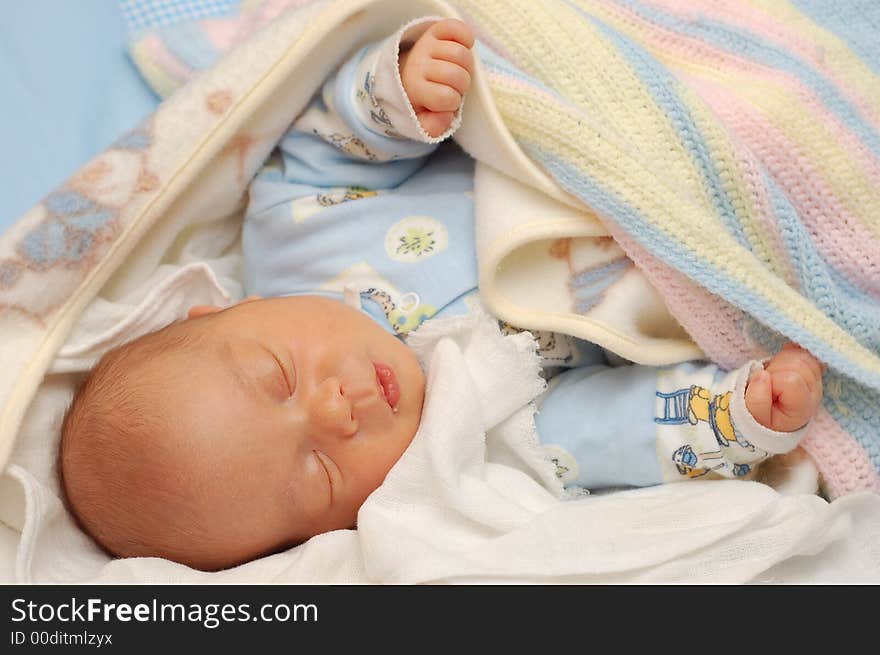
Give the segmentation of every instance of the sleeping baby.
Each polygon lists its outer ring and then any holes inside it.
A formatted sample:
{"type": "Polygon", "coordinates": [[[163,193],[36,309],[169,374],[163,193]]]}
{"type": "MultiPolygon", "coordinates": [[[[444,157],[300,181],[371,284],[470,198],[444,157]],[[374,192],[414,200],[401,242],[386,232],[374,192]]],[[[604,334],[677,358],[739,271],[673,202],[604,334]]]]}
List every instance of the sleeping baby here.
{"type": "MultiPolygon", "coordinates": [[[[159,556],[205,570],[223,569],[300,543],[319,533],[354,527],[359,509],[408,447],[419,427],[427,379],[405,338],[426,319],[471,311],[478,300],[472,200],[473,162],[448,137],[457,129],[473,66],[471,29],[459,20],[428,18],[409,23],[385,40],[362,49],[327,80],[253,181],[243,229],[246,299],[231,307],[196,306],[185,319],[106,353],[79,388],[63,422],[60,467],[67,504],[82,528],[113,556],[159,556]]],[[[539,400],[535,427],[563,483],[589,489],[648,485],[699,478],[751,478],[762,459],[794,449],[821,403],[823,367],[807,352],[790,343],[769,360],[728,372],[701,361],[658,369],[621,362],[596,345],[559,334],[540,339],[549,387],[539,400]]]]}

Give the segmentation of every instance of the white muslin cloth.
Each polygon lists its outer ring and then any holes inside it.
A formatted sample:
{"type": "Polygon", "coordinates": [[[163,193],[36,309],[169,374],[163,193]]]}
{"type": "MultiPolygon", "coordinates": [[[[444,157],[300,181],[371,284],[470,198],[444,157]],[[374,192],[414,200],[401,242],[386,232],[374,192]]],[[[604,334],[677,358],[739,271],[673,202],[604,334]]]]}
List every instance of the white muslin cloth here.
{"type": "MultiPolygon", "coordinates": [[[[18,457],[5,478],[4,504],[19,498],[23,504],[22,530],[14,551],[14,580],[26,583],[243,583],[460,583],[465,582],[590,583],[880,582],[880,497],[872,494],[851,495],[829,503],[811,493],[780,493],[766,484],[738,481],[694,481],[623,492],[580,496],[563,492],[536,439],[531,401],[543,388],[533,341],[527,333],[502,336],[495,321],[478,311],[474,315],[429,321],[410,339],[427,372],[428,385],[422,423],[413,443],[359,513],[357,529],[322,534],[295,548],[221,572],[205,573],[158,558],[112,560],[79,531],[59,498],[50,452],[58,441],[48,424],[40,440],[32,430],[29,442],[41,452],[18,457]]],[[[180,277],[162,287],[168,295],[192,299],[180,277]]],[[[39,416],[54,416],[51,404],[65,400],[44,395],[47,406],[35,409],[39,416]]],[[[205,288],[207,279],[191,269],[185,278],[205,288]]]]}

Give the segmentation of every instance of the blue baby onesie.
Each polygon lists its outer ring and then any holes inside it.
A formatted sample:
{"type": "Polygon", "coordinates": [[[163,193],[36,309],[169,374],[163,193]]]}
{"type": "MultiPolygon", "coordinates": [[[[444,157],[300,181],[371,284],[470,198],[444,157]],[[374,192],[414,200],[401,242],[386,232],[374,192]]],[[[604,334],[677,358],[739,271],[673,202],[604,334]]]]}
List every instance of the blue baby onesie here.
{"type": "MultiPolygon", "coordinates": [[[[473,162],[454,142],[422,136],[422,141],[401,136],[401,116],[411,113],[407,133],[421,131],[395,72],[399,34],[360,51],[331,77],[280,141],[278,148],[252,182],[243,233],[246,293],[262,295],[325,294],[341,299],[345,289],[359,293],[364,310],[401,338],[430,317],[468,312],[476,298],[478,277],[473,218],[473,162]],[[394,76],[399,89],[384,79],[385,98],[377,93],[377,76],[394,76]]],[[[588,488],[649,485],[704,476],[745,477],[768,455],[794,449],[803,433],[774,433],[756,423],[745,408],[743,394],[750,367],[728,373],[702,362],[661,369],[635,365],[610,367],[601,347],[560,334],[546,360],[568,369],[553,377],[537,408],[536,425],[564,483],[588,488]]]]}

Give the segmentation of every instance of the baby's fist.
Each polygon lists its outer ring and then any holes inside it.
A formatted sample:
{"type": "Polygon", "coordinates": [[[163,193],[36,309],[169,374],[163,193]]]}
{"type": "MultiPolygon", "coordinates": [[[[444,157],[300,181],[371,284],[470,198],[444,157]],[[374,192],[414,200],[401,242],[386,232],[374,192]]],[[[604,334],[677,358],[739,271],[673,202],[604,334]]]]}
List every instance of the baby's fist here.
{"type": "Polygon", "coordinates": [[[435,23],[424,32],[410,49],[399,55],[399,68],[404,89],[422,127],[430,137],[440,136],[449,127],[462,102],[462,97],[470,87],[474,64],[472,49],[475,38],[470,27],[462,21],[454,19],[444,19],[435,23]]]}
{"type": "Polygon", "coordinates": [[[745,394],[746,407],[759,424],[780,432],[792,432],[804,427],[818,410],[822,397],[822,385],[823,365],[809,353],[793,343],[787,343],[767,364],[764,370],[756,373],[750,377],[745,394]]]}

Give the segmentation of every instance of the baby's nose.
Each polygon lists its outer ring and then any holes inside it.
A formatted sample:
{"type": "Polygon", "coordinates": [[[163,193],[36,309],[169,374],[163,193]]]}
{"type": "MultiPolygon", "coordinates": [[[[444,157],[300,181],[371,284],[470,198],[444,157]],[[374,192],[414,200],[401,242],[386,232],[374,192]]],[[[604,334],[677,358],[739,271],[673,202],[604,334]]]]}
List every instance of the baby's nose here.
{"type": "Polygon", "coordinates": [[[324,380],[314,391],[311,395],[308,409],[310,422],[318,436],[345,437],[351,436],[357,431],[358,422],[352,415],[352,406],[345,394],[339,378],[331,377],[324,380]]]}

